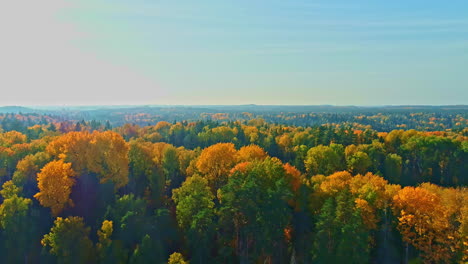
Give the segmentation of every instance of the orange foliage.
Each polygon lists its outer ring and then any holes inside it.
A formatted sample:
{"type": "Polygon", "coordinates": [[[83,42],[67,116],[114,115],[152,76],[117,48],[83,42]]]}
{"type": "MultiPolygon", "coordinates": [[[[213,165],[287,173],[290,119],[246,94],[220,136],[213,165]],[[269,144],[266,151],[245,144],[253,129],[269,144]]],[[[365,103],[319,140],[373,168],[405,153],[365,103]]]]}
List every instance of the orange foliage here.
{"type": "Polygon", "coordinates": [[[222,183],[226,180],[229,173],[232,168],[236,163],[236,156],[237,152],[234,147],[234,144],[230,143],[219,143],[206,148],[202,152],[196,164],[198,170],[208,179],[210,186],[214,189],[219,188],[221,183],[222,183]]]}
{"type": "Polygon", "coordinates": [[[157,123],[154,127],[155,130],[158,131],[165,130],[163,131],[168,131],[170,129],[171,125],[171,123],[165,121],[161,121],[157,123]]]}
{"type": "Polygon", "coordinates": [[[340,171],[342,172],[336,172],[333,174],[329,176],[320,184],[320,188],[322,192],[327,193],[333,195],[339,192],[347,187],[352,177],[352,176],[349,172],[345,171],[340,171]]]}
{"type": "Polygon", "coordinates": [[[360,198],[356,198],[355,202],[356,206],[356,208],[360,209],[361,214],[364,224],[368,227],[366,228],[375,230],[377,229],[377,225],[378,219],[377,221],[376,215],[375,208],[369,204],[366,200],[360,198]]]}
{"type": "Polygon", "coordinates": [[[423,253],[422,256],[425,262],[430,263],[450,263],[451,249],[455,247],[453,238],[455,235],[450,229],[447,215],[447,211],[442,204],[440,198],[432,192],[424,188],[418,187],[404,187],[393,199],[393,205],[395,213],[398,218],[398,228],[402,235],[404,241],[408,242],[423,253]]]}
{"type": "Polygon", "coordinates": [[[242,147],[237,153],[237,162],[242,162],[258,160],[264,160],[268,155],[262,148],[257,145],[252,144],[252,145],[242,147]]]}
{"type": "Polygon", "coordinates": [[[252,162],[245,161],[247,162],[242,162],[237,164],[235,167],[230,170],[230,175],[231,175],[238,171],[244,173],[246,172],[248,167],[251,163],[252,162]]]}
{"type": "Polygon", "coordinates": [[[128,181],[128,145],[120,135],[114,132],[109,131],[101,132],[95,131],[92,133],[86,131],[82,132],[70,132],[59,137],[47,146],[46,151],[53,156],[57,157],[73,164],[73,169],[81,174],[88,173],[95,173],[102,183],[110,181],[114,183],[116,188],[119,188],[126,185],[128,181]]]}
{"type": "Polygon", "coordinates": [[[302,174],[297,168],[293,166],[288,163],[287,163],[283,165],[286,175],[287,176],[290,178],[291,185],[294,192],[297,192],[299,188],[302,183],[303,179],[302,174]]]}

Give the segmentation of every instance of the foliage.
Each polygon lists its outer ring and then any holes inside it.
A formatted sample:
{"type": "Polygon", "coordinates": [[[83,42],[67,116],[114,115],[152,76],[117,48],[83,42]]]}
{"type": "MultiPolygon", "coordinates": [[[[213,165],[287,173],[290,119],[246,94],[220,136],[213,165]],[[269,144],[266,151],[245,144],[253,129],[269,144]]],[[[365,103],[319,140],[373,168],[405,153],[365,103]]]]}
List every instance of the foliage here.
{"type": "Polygon", "coordinates": [[[68,206],[72,207],[74,205],[72,200],[69,198],[72,191],[72,188],[75,183],[75,178],[76,174],[72,168],[70,163],[66,163],[61,160],[53,161],[47,164],[43,167],[38,175],[38,185],[40,192],[33,196],[44,206],[51,208],[52,213],[55,217],[60,214],[64,208],[68,206]]]}
{"type": "Polygon", "coordinates": [[[89,238],[90,228],[85,226],[82,218],[78,217],[72,217],[64,218],[58,217],[54,222],[54,226],[51,228],[50,233],[46,234],[41,241],[41,244],[48,249],[52,255],[56,256],[60,263],[88,263],[92,261],[93,255],[93,246],[91,241],[89,238]]]}

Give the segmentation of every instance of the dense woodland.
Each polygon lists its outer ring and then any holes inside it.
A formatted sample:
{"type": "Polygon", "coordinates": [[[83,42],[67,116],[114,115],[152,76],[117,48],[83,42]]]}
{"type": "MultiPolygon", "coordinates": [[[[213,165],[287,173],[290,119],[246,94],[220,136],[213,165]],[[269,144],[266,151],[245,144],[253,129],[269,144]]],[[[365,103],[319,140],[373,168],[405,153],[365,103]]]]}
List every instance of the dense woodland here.
{"type": "Polygon", "coordinates": [[[275,111],[260,113],[243,112],[195,113],[193,117],[184,119],[176,113],[163,120],[151,113],[109,109],[103,112],[117,113],[112,117],[78,114],[13,113],[0,115],[0,263],[301,263],[464,263],[468,261],[468,116],[467,110],[440,112],[391,111],[334,113],[330,112],[298,113],[275,111]]]}

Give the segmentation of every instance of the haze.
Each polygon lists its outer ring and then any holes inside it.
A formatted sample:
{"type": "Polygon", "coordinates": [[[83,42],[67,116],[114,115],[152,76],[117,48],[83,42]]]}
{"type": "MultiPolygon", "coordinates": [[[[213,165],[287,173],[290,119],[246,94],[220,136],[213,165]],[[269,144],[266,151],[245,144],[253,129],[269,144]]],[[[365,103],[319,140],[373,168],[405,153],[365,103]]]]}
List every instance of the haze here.
{"type": "Polygon", "coordinates": [[[284,104],[291,105],[334,104],[339,105],[468,104],[468,75],[465,70],[468,59],[468,1],[324,1],[283,1],[275,0],[263,1],[213,1],[92,1],[88,0],[72,1],[53,0],[43,1],[16,0],[3,3],[0,9],[0,31],[2,35],[0,46],[0,105],[89,105],[174,104],[284,104]]]}

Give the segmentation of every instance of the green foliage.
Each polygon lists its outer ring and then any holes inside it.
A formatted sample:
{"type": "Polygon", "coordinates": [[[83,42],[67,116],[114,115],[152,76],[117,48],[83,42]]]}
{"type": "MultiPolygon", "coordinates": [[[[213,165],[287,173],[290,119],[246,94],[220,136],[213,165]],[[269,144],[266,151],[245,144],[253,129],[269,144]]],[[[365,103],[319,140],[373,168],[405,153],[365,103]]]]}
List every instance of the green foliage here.
{"type": "Polygon", "coordinates": [[[385,176],[390,182],[395,183],[399,183],[401,179],[402,171],[402,157],[397,154],[391,153],[389,154],[388,154],[385,160],[384,166],[385,170],[385,176]]]}
{"type": "Polygon", "coordinates": [[[354,205],[354,199],[351,195],[348,190],[344,190],[335,197],[327,199],[324,204],[318,217],[316,225],[317,238],[314,243],[313,254],[317,263],[368,263],[370,256],[369,233],[362,220],[360,212],[354,205]]]}
{"type": "Polygon", "coordinates": [[[355,174],[365,174],[371,166],[372,162],[369,156],[364,152],[358,151],[352,155],[348,158],[347,159],[347,165],[349,170],[355,174]]]}
{"type": "Polygon", "coordinates": [[[113,222],[114,234],[113,232],[115,238],[123,242],[126,247],[130,247],[136,245],[146,232],[147,226],[146,208],[146,204],[144,200],[136,197],[132,194],[128,194],[118,198],[113,206],[109,206],[105,215],[105,219],[109,219],[113,222]]]}
{"type": "Polygon", "coordinates": [[[276,158],[268,158],[263,161],[257,161],[253,162],[243,171],[238,171],[228,178],[228,183],[218,191],[218,197],[220,201],[221,205],[219,213],[222,223],[227,226],[225,230],[230,230],[232,238],[238,236],[237,241],[236,249],[241,260],[250,261],[264,254],[271,255],[281,254],[280,245],[283,238],[283,231],[289,223],[291,215],[291,209],[288,204],[288,201],[292,196],[290,183],[286,179],[283,165],[276,158]],[[279,243],[262,243],[265,241],[276,241],[279,243]]]}
{"type": "Polygon", "coordinates": [[[3,231],[3,237],[1,245],[7,250],[8,254],[0,256],[0,260],[4,258],[6,262],[12,263],[21,262],[28,257],[30,246],[30,240],[34,239],[35,232],[37,231],[33,226],[34,224],[30,215],[32,202],[30,199],[19,197],[20,190],[10,181],[3,184],[3,188],[0,192],[4,199],[2,204],[0,206],[0,226],[3,231]]]}
{"type": "Polygon", "coordinates": [[[317,174],[328,175],[334,173],[334,172],[343,170],[345,168],[344,159],[344,151],[343,146],[335,144],[331,144],[330,146],[324,146],[322,145],[309,149],[305,161],[305,166],[310,176],[317,175],[317,174]]]}
{"type": "Polygon", "coordinates": [[[58,217],[54,222],[54,226],[51,228],[50,233],[46,234],[40,243],[48,249],[51,254],[57,257],[57,260],[61,263],[89,263],[93,261],[94,252],[93,251],[93,244],[89,238],[90,228],[86,227],[81,217],[71,217],[65,218],[58,217]]]}
{"type": "Polygon", "coordinates": [[[3,199],[7,199],[11,198],[15,196],[18,196],[21,191],[21,189],[16,186],[13,182],[14,181],[7,181],[2,185],[2,189],[0,192],[1,196],[2,194],[3,199]]]}
{"type": "Polygon", "coordinates": [[[212,194],[207,180],[198,175],[194,175],[186,180],[181,187],[173,191],[173,199],[176,205],[176,213],[179,226],[186,232],[188,241],[196,256],[195,258],[197,263],[204,263],[204,260],[208,257],[209,241],[213,229],[214,209],[213,194],[212,194]]]}
{"type": "Polygon", "coordinates": [[[130,259],[129,263],[134,264],[159,263],[163,263],[164,261],[162,254],[160,245],[155,244],[149,235],[145,235],[142,240],[140,244],[137,245],[130,259]]]}

